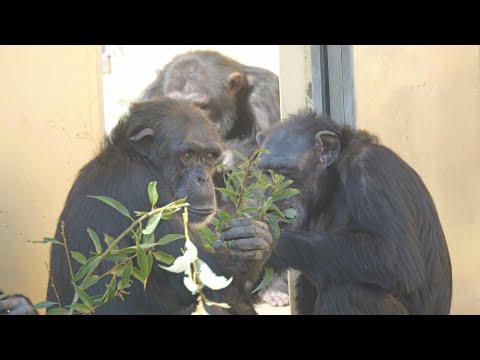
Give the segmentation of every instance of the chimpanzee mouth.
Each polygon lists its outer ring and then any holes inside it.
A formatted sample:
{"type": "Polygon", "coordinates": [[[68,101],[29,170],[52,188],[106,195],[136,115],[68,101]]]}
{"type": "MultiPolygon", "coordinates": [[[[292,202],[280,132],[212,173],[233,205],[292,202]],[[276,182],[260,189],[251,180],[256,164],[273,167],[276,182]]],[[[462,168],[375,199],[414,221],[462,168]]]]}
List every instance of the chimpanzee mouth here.
{"type": "Polygon", "coordinates": [[[189,223],[194,227],[202,225],[208,223],[215,212],[215,208],[195,208],[190,206],[188,207],[189,219],[189,223]]]}
{"type": "Polygon", "coordinates": [[[189,206],[188,210],[197,214],[206,216],[214,213],[215,212],[215,208],[197,208],[190,206],[189,206]]]}

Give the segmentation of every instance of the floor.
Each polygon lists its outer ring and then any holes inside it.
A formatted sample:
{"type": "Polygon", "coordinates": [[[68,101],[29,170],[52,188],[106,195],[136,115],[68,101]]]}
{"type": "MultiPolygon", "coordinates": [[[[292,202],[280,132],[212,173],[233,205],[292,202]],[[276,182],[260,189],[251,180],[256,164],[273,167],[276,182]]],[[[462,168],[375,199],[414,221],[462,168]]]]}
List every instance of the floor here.
{"type": "Polygon", "coordinates": [[[290,306],[280,307],[273,307],[269,305],[265,304],[262,304],[255,307],[259,315],[291,315],[291,313],[290,306]]]}

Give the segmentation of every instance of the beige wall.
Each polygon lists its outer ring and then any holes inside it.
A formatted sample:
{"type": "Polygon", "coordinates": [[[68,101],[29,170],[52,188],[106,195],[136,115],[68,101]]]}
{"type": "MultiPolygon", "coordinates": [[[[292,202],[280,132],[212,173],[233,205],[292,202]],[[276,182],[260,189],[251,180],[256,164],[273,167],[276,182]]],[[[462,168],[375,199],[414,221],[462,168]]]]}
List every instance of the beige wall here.
{"type": "Polygon", "coordinates": [[[21,292],[27,294],[35,303],[44,300],[47,283],[47,272],[44,264],[48,257],[48,245],[27,243],[26,240],[40,240],[44,237],[52,237],[68,191],[80,167],[89,160],[100,143],[103,132],[103,109],[101,80],[101,58],[99,46],[0,46],[0,118],[2,133],[0,145],[0,288],[8,292],[21,292]]]}
{"type": "Polygon", "coordinates": [[[480,314],[480,96],[480,46],[354,46],[354,66],[357,114],[357,126],[377,133],[384,144],[392,148],[422,176],[435,201],[446,236],[452,261],[453,273],[453,292],[452,314],[480,314]]]}

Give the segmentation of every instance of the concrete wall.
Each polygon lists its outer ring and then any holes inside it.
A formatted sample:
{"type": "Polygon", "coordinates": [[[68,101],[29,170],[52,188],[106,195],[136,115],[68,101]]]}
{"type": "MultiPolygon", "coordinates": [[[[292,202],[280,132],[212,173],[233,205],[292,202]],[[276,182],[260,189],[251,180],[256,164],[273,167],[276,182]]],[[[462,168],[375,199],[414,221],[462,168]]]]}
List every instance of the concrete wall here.
{"type": "Polygon", "coordinates": [[[99,46],[0,46],[0,118],[2,133],[0,145],[0,165],[1,169],[0,184],[0,288],[8,292],[20,292],[29,295],[35,303],[44,300],[47,283],[47,274],[45,263],[48,259],[49,245],[26,243],[27,240],[40,240],[44,237],[52,237],[67,194],[80,167],[86,163],[97,149],[103,136],[103,106],[101,80],[101,55],[99,46]]]}
{"type": "Polygon", "coordinates": [[[446,235],[453,267],[453,291],[452,314],[480,314],[480,98],[480,46],[354,46],[354,64],[357,117],[357,127],[370,130],[379,135],[383,143],[391,148],[416,169],[425,182],[433,197],[446,235]]]}

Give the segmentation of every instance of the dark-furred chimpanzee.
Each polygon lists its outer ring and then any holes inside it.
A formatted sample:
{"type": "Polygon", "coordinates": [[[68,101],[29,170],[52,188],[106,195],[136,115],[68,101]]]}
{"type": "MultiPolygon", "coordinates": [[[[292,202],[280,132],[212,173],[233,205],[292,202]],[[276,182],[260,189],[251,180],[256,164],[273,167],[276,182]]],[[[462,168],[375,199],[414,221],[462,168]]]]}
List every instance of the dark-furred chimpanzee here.
{"type": "MultiPolygon", "coordinates": [[[[188,102],[164,98],[156,100],[133,104],[128,113],[118,124],[105,141],[105,145],[98,155],[80,170],[79,174],[69,193],[57,227],[56,238],[61,239],[60,221],[65,221],[65,234],[69,249],[87,255],[96,251],[85,230],[90,227],[98,234],[120,235],[129,225],[129,220],[107,205],[86,195],[101,195],[114,198],[131,210],[141,210],[150,208],[147,192],[148,183],[156,180],[159,197],[158,206],[162,206],[176,199],[186,197],[189,205],[189,225],[193,227],[203,224],[209,220],[216,210],[215,195],[212,177],[215,162],[222,151],[221,139],[215,126],[201,111],[188,102]]],[[[208,309],[211,313],[256,314],[250,296],[245,287],[247,281],[257,281],[271,252],[272,238],[265,224],[249,220],[248,226],[242,223],[242,230],[234,226],[242,235],[238,238],[226,236],[225,240],[234,240],[241,243],[240,248],[233,251],[227,248],[214,254],[206,252],[197,238],[195,232],[191,231],[192,241],[197,245],[199,257],[207,263],[216,274],[228,277],[233,276],[233,281],[227,288],[215,291],[204,289],[208,298],[214,301],[227,303],[231,306],[229,310],[214,306],[208,309]]],[[[196,309],[196,298],[185,287],[182,280],[184,274],[175,274],[154,266],[145,291],[139,282],[134,281],[124,301],[117,298],[99,308],[95,314],[190,314],[196,309]]],[[[71,304],[74,295],[64,249],[54,244],[51,249],[50,262],[51,276],[63,304],[71,304]]],[[[183,233],[183,220],[177,212],[170,220],[161,222],[155,232],[156,240],[169,233],[183,233]]],[[[184,240],[178,240],[162,246],[162,250],[176,257],[180,256],[184,240]]],[[[101,294],[105,289],[106,279],[90,287],[86,292],[101,294]]],[[[102,275],[111,267],[112,263],[103,262],[95,272],[102,275]]],[[[47,299],[56,302],[56,297],[49,281],[47,299]]],[[[119,243],[122,247],[135,245],[134,239],[128,238],[119,243]]],[[[77,272],[80,264],[75,262],[73,271],[77,272]]]]}
{"type": "Polygon", "coordinates": [[[4,297],[4,293],[0,290],[0,315],[37,315],[38,313],[30,300],[22,295],[16,294],[11,295],[4,297]]]}
{"type": "MultiPolygon", "coordinates": [[[[238,153],[247,157],[251,156],[258,147],[255,137],[258,132],[264,131],[280,121],[279,79],[277,75],[270,71],[262,68],[244,65],[215,51],[205,50],[199,50],[178,55],[169,62],[158,74],[156,80],[147,87],[141,96],[139,100],[148,100],[162,95],[173,98],[187,100],[204,110],[207,114],[217,125],[226,147],[219,161],[223,163],[232,164],[241,162],[242,158],[238,153]]],[[[281,306],[288,305],[289,300],[288,295],[287,276],[285,271],[270,287],[261,291],[260,295],[264,301],[274,306],[281,306]]],[[[233,205],[227,197],[221,193],[217,193],[218,206],[224,210],[233,214],[233,205]]],[[[223,187],[223,173],[217,173],[214,178],[215,187],[223,187]]]]}
{"type": "Polygon", "coordinates": [[[271,169],[294,180],[293,186],[302,191],[301,195],[286,200],[279,208],[292,207],[297,210],[297,221],[292,227],[283,230],[270,261],[278,269],[289,267],[300,270],[301,274],[296,287],[299,314],[449,314],[452,292],[452,274],[448,248],[434,202],[419,175],[390,149],[380,144],[376,138],[367,132],[339,125],[324,117],[311,113],[301,113],[271,129],[268,134],[258,134],[258,142],[270,152],[259,156],[259,164],[262,169],[271,169]]]}

